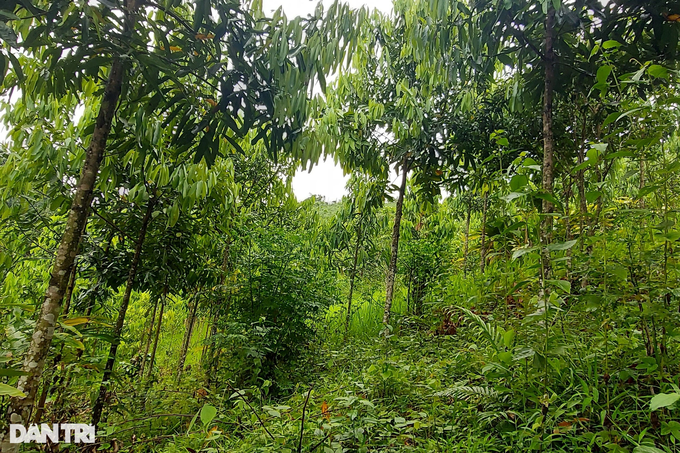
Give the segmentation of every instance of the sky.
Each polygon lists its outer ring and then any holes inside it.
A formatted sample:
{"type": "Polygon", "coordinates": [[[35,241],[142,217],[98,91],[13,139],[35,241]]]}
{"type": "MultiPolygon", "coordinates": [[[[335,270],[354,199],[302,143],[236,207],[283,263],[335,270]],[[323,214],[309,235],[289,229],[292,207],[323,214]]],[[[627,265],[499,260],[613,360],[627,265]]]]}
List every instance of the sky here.
{"type": "MultiPolygon", "coordinates": [[[[322,161],[309,172],[305,169],[298,171],[293,179],[292,186],[298,200],[306,199],[311,195],[322,195],[327,202],[340,200],[346,194],[345,185],[350,176],[344,176],[341,168],[334,163],[332,157],[322,161]]],[[[288,18],[312,14],[317,4],[317,0],[263,0],[263,10],[265,14],[269,15],[281,6],[288,18]]],[[[370,1],[360,0],[344,0],[350,7],[355,8],[366,6],[388,13],[392,11],[392,0],[374,0],[370,1]]],[[[323,0],[324,5],[332,4],[332,0],[323,0]]]]}

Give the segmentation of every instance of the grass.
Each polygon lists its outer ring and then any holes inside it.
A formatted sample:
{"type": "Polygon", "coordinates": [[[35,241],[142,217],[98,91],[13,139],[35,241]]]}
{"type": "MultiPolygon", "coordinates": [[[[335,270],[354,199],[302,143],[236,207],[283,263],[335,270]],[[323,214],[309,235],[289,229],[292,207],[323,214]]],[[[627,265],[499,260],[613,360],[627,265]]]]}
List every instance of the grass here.
{"type": "MultiPolygon", "coordinates": [[[[384,327],[382,320],[384,312],[385,296],[384,290],[359,294],[355,293],[352,303],[351,315],[348,336],[359,339],[366,339],[375,338],[384,327]]],[[[345,326],[347,309],[346,302],[331,306],[326,313],[324,322],[323,333],[325,340],[332,344],[337,344],[345,340],[345,326]]],[[[392,316],[398,317],[406,313],[407,305],[405,288],[397,284],[392,307],[392,316]]]]}

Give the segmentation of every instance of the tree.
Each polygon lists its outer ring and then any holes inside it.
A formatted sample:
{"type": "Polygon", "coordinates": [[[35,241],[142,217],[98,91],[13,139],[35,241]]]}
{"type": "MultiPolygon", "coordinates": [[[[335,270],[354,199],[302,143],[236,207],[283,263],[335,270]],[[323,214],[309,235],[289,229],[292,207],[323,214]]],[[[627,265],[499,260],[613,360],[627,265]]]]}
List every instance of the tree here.
{"type": "Polygon", "coordinates": [[[396,20],[392,22],[377,14],[373,17],[367,37],[359,46],[353,62],[356,71],[339,79],[323,110],[323,117],[318,121],[317,132],[329,153],[335,142],[339,143],[335,154],[346,170],[357,168],[374,175],[385,174],[389,165],[394,165],[402,181],[396,189],[396,205],[392,235],[391,254],[386,277],[386,295],[383,323],[389,324],[398,261],[399,239],[404,196],[409,172],[413,172],[416,189],[431,199],[439,193],[442,172],[440,168],[447,164],[459,165],[459,161],[447,154],[444,145],[449,133],[448,124],[440,120],[450,107],[449,99],[458,95],[460,90],[459,75],[469,71],[460,68],[461,54],[454,44],[465,36],[459,33],[459,21],[466,22],[466,13],[445,1],[429,2],[398,3],[396,20]],[[426,28],[418,19],[422,15],[432,15],[426,28]]]}
{"type": "MultiPolygon", "coordinates": [[[[70,273],[87,219],[94,189],[121,93],[126,104],[131,106],[146,93],[150,97],[145,111],[167,112],[164,127],[172,127],[175,134],[173,145],[181,152],[192,151],[194,159],[214,162],[223,138],[238,150],[234,137],[242,136],[251,130],[259,130],[258,140],[264,139],[275,158],[280,148],[296,151],[295,139],[306,116],[307,88],[311,80],[337,64],[336,57],[352,43],[352,29],[340,43],[338,31],[320,26],[314,18],[307,23],[311,28],[304,34],[300,20],[289,22],[279,14],[272,20],[286,31],[262,40],[253,38],[261,35],[260,23],[240,6],[227,2],[196,2],[193,27],[185,18],[188,8],[180,4],[171,9],[154,3],[155,14],[138,21],[136,1],[128,1],[120,11],[108,4],[78,7],[68,2],[51,2],[46,12],[28,3],[29,7],[10,5],[7,15],[20,25],[21,46],[39,61],[45,55],[53,56],[47,69],[53,77],[46,85],[43,78],[25,77],[24,70],[30,68],[10,53],[16,78],[5,78],[5,84],[18,83],[23,91],[45,96],[54,87],[65,92],[68,86],[78,92],[87,77],[98,76],[101,67],[111,61],[97,122],[94,129],[67,225],[57,256],[31,347],[25,361],[25,374],[20,381],[19,389],[27,394],[27,398],[15,400],[10,419],[16,421],[27,418],[33,403],[70,273]],[[196,87],[198,92],[208,89],[220,92],[221,100],[212,102],[208,112],[195,108],[196,101],[189,98],[186,86],[196,87]],[[143,81],[137,93],[124,83],[125,73],[130,73],[129,60],[143,81]],[[85,69],[74,78],[69,78],[68,71],[84,62],[85,69]],[[80,31],[87,46],[74,42],[74,30],[80,31]],[[315,37],[314,45],[302,47],[302,36],[315,37]],[[292,96],[279,96],[280,86],[288,87],[292,96]],[[317,60],[309,55],[319,57],[320,65],[306,65],[305,61],[317,60]],[[64,51],[75,47],[79,50],[59,59],[64,51]],[[220,19],[215,22],[211,13],[214,7],[220,19]],[[327,39],[335,41],[334,47],[326,46],[327,39]],[[222,59],[223,51],[230,62],[229,66],[222,59]],[[173,56],[174,51],[183,52],[180,58],[173,56]],[[152,33],[155,42],[145,42],[152,33]]],[[[330,9],[329,22],[344,17],[357,18],[347,9],[336,5],[330,9]]],[[[5,24],[2,29],[13,45],[19,36],[5,24]]],[[[211,100],[213,94],[199,97],[211,100]]]]}
{"type": "Polygon", "coordinates": [[[365,266],[370,256],[375,255],[375,250],[371,250],[373,239],[380,226],[378,212],[383,206],[386,181],[376,178],[357,176],[351,177],[347,185],[351,195],[343,197],[340,209],[333,218],[329,229],[328,248],[331,255],[337,266],[349,274],[349,285],[345,323],[345,336],[349,330],[352,313],[352,304],[357,274],[361,267],[365,266]],[[343,254],[348,256],[343,261],[343,254]],[[343,262],[348,259],[349,263],[343,262]]]}

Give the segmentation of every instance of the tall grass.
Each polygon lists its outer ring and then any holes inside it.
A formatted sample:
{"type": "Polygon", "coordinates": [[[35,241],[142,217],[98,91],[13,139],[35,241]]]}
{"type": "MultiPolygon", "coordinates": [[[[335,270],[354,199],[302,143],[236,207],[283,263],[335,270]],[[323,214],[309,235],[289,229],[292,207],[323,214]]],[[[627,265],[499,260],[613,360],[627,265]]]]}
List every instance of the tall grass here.
{"type": "MultiPolygon", "coordinates": [[[[385,290],[380,290],[367,294],[355,294],[353,299],[348,336],[362,339],[375,338],[384,327],[382,322],[385,299],[385,290]]],[[[346,300],[344,302],[330,306],[326,313],[322,333],[327,341],[334,343],[342,342],[345,337],[346,307],[346,300]]],[[[391,314],[395,317],[406,314],[407,308],[406,291],[404,287],[400,286],[396,288],[391,314]]]]}

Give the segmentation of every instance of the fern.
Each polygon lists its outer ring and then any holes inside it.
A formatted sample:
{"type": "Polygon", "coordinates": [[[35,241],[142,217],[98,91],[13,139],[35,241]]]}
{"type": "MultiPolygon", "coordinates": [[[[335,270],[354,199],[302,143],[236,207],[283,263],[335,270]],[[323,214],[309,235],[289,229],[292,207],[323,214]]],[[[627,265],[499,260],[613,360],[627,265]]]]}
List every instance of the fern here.
{"type": "Polygon", "coordinates": [[[477,326],[481,332],[484,339],[486,339],[497,352],[501,352],[503,347],[503,330],[495,325],[485,321],[482,317],[463,307],[456,307],[463,312],[465,316],[477,326]]]}
{"type": "Polygon", "coordinates": [[[476,400],[474,401],[489,400],[496,400],[500,396],[499,392],[492,388],[480,386],[458,386],[449,388],[434,394],[437,396],[442,396],[467,401],[476,400]]]}

